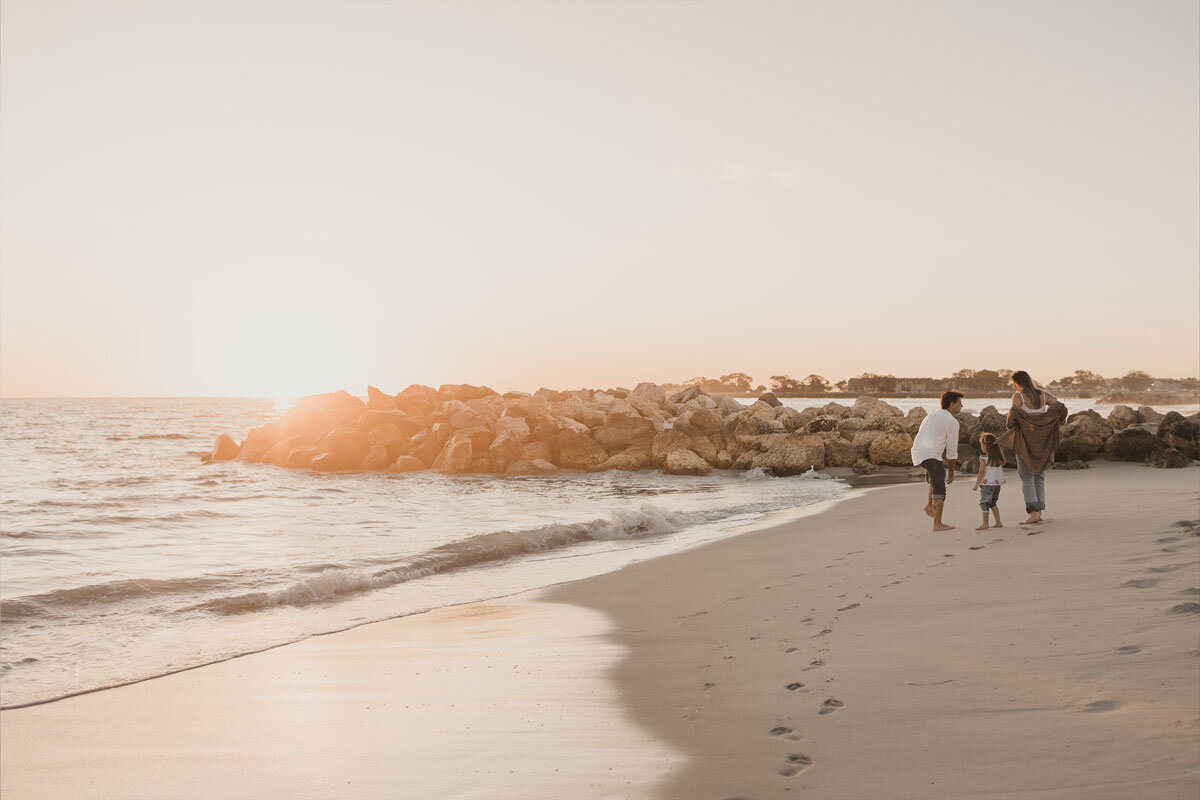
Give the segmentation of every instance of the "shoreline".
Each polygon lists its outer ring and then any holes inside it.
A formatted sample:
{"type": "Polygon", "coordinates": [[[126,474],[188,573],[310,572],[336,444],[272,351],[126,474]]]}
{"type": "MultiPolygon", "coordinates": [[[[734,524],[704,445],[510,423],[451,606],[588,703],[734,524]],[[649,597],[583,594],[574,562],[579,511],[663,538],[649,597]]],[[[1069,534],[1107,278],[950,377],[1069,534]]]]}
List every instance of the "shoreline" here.
{"type": "Polygon", "coordinates": [[[656,797],[814,796],[818,798],[976,796],[1002,788],[1005,797],[1192,797],[1200,783],[1200,649],[1193,610],[1170,614],[1168,606],[1194,603],[1200,539],[1170,524],[1197,516],[1198,472],[1109,464],[1077,473],[1055,472],[1047,483],[1056,521],[1028,532],[1015,525],[1020,484],[1010,481],[1000,502],[1008,528],[975,534],[978,510],[965,475],[952,485],[946,516],[960,528],[935,537],[902,486],[852,491],[781,523],[768,517],[725,539],[532,593],[377,622],[139,683],[1,713],[4,796],[65,797],[84,781],[101,797],[127,796],[131,779],[156,796],[209,796],[226,783],[243,796],[317,796],[352,779],[356,796],[395,796],[395,779],[435,796],[484,797],[469,783],[448,784],[463,757],[492,785],[511,769],[523,796],[656,797]],[[549,752],[588,766],[585,775],[539,770],[549,752]],[[388,704],[408,697],[436,710],[422,717],[388,704]],[[1120,782],[1133,765],[1150,768],[1134,787],[1120,782]],[[495,683],[504,652],[514,682],[495,683]],[[514,736],[533,748],[502,750],[514,736]],[[1131,507],[1148,509],[1144,522],[1128,516],[1131,507]]]}

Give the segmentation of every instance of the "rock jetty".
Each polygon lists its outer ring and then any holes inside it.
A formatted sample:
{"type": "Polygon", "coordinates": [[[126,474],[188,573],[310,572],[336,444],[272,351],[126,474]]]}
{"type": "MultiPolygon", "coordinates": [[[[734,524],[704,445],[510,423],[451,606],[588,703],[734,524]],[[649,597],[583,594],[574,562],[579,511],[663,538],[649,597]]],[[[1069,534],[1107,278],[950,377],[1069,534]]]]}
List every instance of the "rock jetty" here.
{"type": "MultiPolygon", "coordinates": [[[[562,469],[596,471],[657,469],[671,474],[706,475],[714,469],[761,470],[778,477],[835,467],[851,468],[858,474],[870,474],[885,466],[908,466],[912,438],[926,414],[922,408],[905,413],[872,396],[861,396],[850,407],[834,402],[798,412],[767,393],[749,405],[693,387],[667,397],[661,386],[643,382],[633,389],[515,392],[500,394],[486,387],[447,384],[437,389],[414,385],[393,396],[369,386],[366,402],[344,391],[306,397],[279,420],[250,431],[241,443],[221,435],[203,461],[237,461],[325,471],[357,470],[406,472],[430,469],[449,474],[480,473],[535,476],[562,469]]],[[[1065,429],[1060,461],[1087,461],[1101,453],[1112,460],[1139,460],[1155,466],[1181,466],[1197,456],[1199,416],[1160,415],[1147,407],[1133,411],[1122,405],[1105,420],[1092,411],[1073,415],[1065,429]]],[[[1004,432],[1004,416],[991,405],[978,415],[962,413],[960,468],[975,469],[979,431],[1004,432]]]]}

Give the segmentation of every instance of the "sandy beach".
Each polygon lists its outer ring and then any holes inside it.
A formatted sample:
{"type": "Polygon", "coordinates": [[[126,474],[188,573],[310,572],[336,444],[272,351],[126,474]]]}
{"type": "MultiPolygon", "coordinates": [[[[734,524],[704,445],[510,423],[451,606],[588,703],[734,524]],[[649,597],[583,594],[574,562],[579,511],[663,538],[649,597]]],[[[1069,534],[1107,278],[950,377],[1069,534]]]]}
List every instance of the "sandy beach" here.
{"type": "Polygon", "coordinates": [[[934,535],[921,511],[925,487],[908,485],[862,490],[802,518],[548,590],[373,624],[154,680],[0,714],[0,774],[4,798],[256,797],[673,798],[1196,798],[1200,785],[1200,536],[1182,521],[1200,518],[1200,470],[1097,463],[1091,470],[1048,475],[1049,524],[1021,527],[1020,484],[1012,474],[999,502],[1007,527],[982,532],[970,475],[951,485],[945,518],[958,529],[934,535]]]}

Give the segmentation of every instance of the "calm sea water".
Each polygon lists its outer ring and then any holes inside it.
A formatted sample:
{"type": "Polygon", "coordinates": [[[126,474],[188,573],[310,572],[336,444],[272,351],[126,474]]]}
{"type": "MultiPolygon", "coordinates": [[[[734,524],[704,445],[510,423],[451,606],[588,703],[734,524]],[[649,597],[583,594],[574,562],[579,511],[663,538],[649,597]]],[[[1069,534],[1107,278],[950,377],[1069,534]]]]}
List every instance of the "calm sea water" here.
{"type": "Polygon", "coordinates": [[[434,474],[326,474],[228,462],[203,467],[198,458],[221,432],[240,438],[251,428],[279,417],[286,408],[271,401],[226,399],[5,400],[0,409],[3,456],[0,460],[0,703],[9,707],[158,675],[371,621],[572,580],[721,537],[769,512],[827,500],[846,490],[842,482],[812,477],[773,479],[757,474],[719,473],[703,478],[620,472],[517,478],[434,474]]]}

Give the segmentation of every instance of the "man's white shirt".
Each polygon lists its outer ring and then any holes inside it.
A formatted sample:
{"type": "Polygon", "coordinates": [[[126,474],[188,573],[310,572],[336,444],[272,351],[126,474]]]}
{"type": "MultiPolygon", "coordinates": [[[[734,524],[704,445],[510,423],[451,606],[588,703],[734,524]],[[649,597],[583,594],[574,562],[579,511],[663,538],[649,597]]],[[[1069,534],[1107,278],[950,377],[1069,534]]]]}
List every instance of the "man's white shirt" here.
{"type": "Polygon", "coordinates": [[[941,409],[925,417],[920,426],[911,451],[912,463],[918,465],[930,458],[942,460],[944,452],[947,460],[957,460],[957,449],[960,425],[957,419],[947,409],[941,409]]]}

